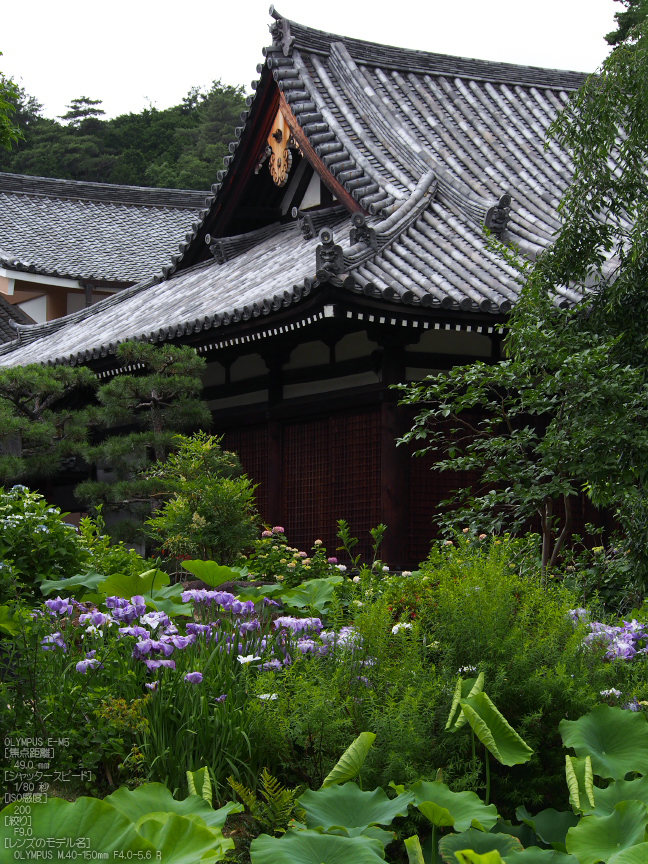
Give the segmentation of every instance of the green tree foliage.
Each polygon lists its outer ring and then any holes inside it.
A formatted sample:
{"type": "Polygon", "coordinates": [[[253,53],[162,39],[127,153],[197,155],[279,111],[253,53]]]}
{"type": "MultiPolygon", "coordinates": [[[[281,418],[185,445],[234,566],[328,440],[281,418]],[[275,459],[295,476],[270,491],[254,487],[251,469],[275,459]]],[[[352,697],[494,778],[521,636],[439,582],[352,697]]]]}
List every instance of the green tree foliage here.
{"type": "Polygon", "coordinates": [[[605,38],[609,45],[616,46],[627,39],[632,29],[643,22],[648,16],[648,2],[645,0],[615,0],[621,3],[626,7],[625,11],[615,13],[615,20],[617,24],[617,30],[608,33],[605,38]]]}
{"type": "Polygon", "coordinates": [[[65,366],[47,367],[33,364],[23,367],[6,367],[0,370],[0,481],[5,482],[20,479],[32,479],[48,477],[60,470],[63,460],[75,454],[88,435],[88,427],[82,397],[90,395],[96,386],[95,374],[85,367],[73,368],[65,366]]]}
{"type": "Polygon", "coordinates": [[[165,503],[147,522],[147,534],[155,540],[165,552],[177,557],[187,555],[204,559],[212,559],[223,565],[233,564],[238,554],[252,547],[257,533],[257,516],[254,504],[254,485],[243,473],[238,457],[234,453],[222,450],[219,439],[201,432],[190,437],[176,436],[177,451],[148,469],[143,476],[161,486],[165,503]]]}
{"type": "Polygon", "coordinates": [[[79,127],[88,119],[96,119],[105,114],[104,110],[98,107],[102,104],[102,100],[96,100],[83,96],[71,100],[70,105],[66,106],[69,110],[58,119],[66,120],[70,126],[79,127]]]}
{"type": "Polygon", "coordinates": [[[13,81],[0,73],[0,148],[7,150],[22,137],[20,129],[13,116],[16,112],[16,107],[15,102],[19,92],[17,87],[13,81]]]}
{"type": "Polygon", "coordinates": [[[217,81],[207,90],[192,88],[181,104],[164,110],[148,107],[138,114],[122,115],[110,120],[101,119],[100,101],[84,96],[72,101],[62,122],[43,118],[40,104],[18,87],[7,98],[15,110],[13,122],[24,138],[9,155],[0,155],[0,170],[31,175],[131,185],[194,189],[209,189],[222,163],[245,103],[243,88],[224,85],[217,81]]]}
{"type": "Polygon", "coordinates": [[[135,367],[133,372],[116,376],[100,388],[92,422],[106,433],[105,439],[85,449],[86,458],[101,470],[111,472],[108,479],[86,481],[78,486],[76,492],[79,499],[93,506],[104,504],[104,512],[120,511],[127,516],[123,529],[134,519],[133,528],[155,509],[155,495],[161,486],[156,479],[138,476],[154,461],[162,463],[177,444],[174,435],[209,425],[211,416],[200,396],[202,388],[201,376],[205,363],[190,347],[165,346],[161,348],[148,344],[129,342],[119,346],[117,356],[122,365],[135,367]]]}

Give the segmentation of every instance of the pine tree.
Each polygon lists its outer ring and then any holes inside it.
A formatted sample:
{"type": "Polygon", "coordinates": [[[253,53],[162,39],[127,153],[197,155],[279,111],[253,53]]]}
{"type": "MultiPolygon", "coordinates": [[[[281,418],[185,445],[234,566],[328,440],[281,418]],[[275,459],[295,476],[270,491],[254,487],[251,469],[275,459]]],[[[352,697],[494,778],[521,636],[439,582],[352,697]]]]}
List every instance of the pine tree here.
{"type": "Polygon", "coordinates": [[[143,477],[139,474],[154,462],[163,463],[178,443],[173,440],[176,433],[192,431],[209,425],[211,417],[206,405],[200,397],[202,387],[201,376],[205,363],[192,348],[168,346],[159,349],[153,345],[129,342],[118,347],[118,358],[124,366],[135,367],[133,371],[117,375],[109,382],[100,387],[93,422],[103,433],[104,439],[86,448],[85,455],[96,471],[96,479],[87,481],[77,486],[76,495],[80,500],[94,507],[104,505],[104,515],[120,513],[123,519],[111,527],[111,533],[130,539],[142,539],[141,526],[143,520],[155,512],[161,491],[161,482],[155,478],[143,477]]]}
{"type": "Polygon", "coordinates": [[[82,404],[97,386],[96,377],[92,371],[84,367],[75,368],[64,366],[48,367],[35,364],[22,367],[8,367],[0,370],[0,427],[2,434],[0,441],[0,483],[22,480],[36,481],[55,474],[60,470],[63,460],[75,454],[86,440],[88,433],[87,413],[82,404]]]}

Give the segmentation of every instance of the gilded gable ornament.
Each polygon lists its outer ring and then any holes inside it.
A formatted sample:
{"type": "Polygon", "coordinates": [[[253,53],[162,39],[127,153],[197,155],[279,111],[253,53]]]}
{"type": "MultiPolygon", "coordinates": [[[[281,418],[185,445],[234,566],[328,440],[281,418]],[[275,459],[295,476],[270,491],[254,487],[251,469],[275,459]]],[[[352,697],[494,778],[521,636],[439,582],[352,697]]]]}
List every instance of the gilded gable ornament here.
{"type": "Polygon", "coordinates": [[[267,145],[270,151],[268,163],[273,182],[280,187],[284,186],[287,182],[292,165],[292,154],[291,149],[297,146],[292,138],[290,130],[280,109],[275,118],[272,129],[267,140],[267,145]]]}

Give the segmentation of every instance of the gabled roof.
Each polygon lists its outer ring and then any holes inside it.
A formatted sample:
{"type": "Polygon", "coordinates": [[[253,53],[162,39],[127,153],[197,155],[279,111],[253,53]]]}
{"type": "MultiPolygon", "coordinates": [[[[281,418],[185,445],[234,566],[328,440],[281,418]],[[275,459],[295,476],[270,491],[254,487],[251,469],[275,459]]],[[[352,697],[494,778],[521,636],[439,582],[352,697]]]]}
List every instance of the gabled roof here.
{"type": "MultiPolygon", "coordinates": [[[[157,278],[66,319],[22,331],[22,346],[14,346],[0,362],[11,363],[40,359],[77,362],[112,352],[116,342],[135,337],[157,341],[232,326],[265,314],[271,315],[314,294],[328,281],[367,303],[400,304],[418,314],[504,315],[518,297],[517,273],[490,247],[484,227],[533,258],[546,246],[560,225],[555,209],[571,178],[570,158],[553,143],[545,150],[547,127],[584,78],[582,74],[428,54],[373,44],[315,31],[282,18],[271,7],[273,44],[264,51],[266,58],[245,114],[213,193],[211,206],[157,278]],[[268,170],[262,163],[276,111],[281,111],[291,131],[291,145],[306,158],[352,219],[335,228],[317,255],[309,214],[300,214],[305,240],[294,221],[231,238],[230,229],[243,190],[255,189],[255,170],[268,170]]],[[[562,288],[558,299],[568,303],[579,299],[569,288],[562,288]]]]}
{"type": "Polygon", "coordinates": [[[0,253],[0,267],[52,276],[107,282],[135,283],[158,271],[171,257],[194,223],[198,224],[206,203],[206,193],[181,190],[155,189],[32,177],[0,173],[0,253]]]}

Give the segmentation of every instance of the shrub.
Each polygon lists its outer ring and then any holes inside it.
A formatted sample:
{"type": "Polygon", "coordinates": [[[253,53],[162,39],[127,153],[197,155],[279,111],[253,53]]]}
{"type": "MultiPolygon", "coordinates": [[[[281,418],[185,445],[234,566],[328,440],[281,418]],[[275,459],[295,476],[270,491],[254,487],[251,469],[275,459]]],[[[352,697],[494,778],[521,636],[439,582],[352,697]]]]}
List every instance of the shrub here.
{"type": "Polygon", "coordinates": [[[88,553],[81,542],[75,526],[62,522],[64,515],[58,507],[50,506],[43,496],[19,484],[8,490],[0,489],[0,576],[0,603],[15,596],[16,590],[27,597],[44,579],[56,579],[75,573],[86,565],[89,559],[88,553]]]}
{"type": "Polygon", "coordinates": [[[565,802],[564,765],[556,730],[561,718],[574,718],[588,710],[597,701],[611,670],[604,668],[599,654],[583,649],[584,626],[574,623],[568,613],[576,598],[562,584],[545,584],[533,562],[531,541],[467,535],[435,548],[422,566],[417,584],[426,597],[421,606],[421,625],[432,645],[438,671],[445,681],[446,695],[436,708],[436,739],[431,746],[430,759],[448,770],[448,775],[460,788],[462,775],[468,776],[467,738],[443,733],[457,674],[484,671],[489,695],[512,726],[536,752],[529,764],[502,771],[496,783],[501,793],[500,807],[513,809],[520,800],[559,807],[565,802]]]}
{"type": "Polygon", "coordinates": [[[233,453],[221,450],[220,439],[201,432],[191,436],[174,436],[178,449],[163,462],[158,462],[141,476],[159,485],[158,497],[167,497],[166,503],[146,522],[148,535],[157,541],[161,550],[175,557],[189,557],[215,560],[224,565],[233,563],[240,554],[252,546],[256,533],[257,514],[254,502],[254,485],[242,471],[238,457],[233,453]]]}

